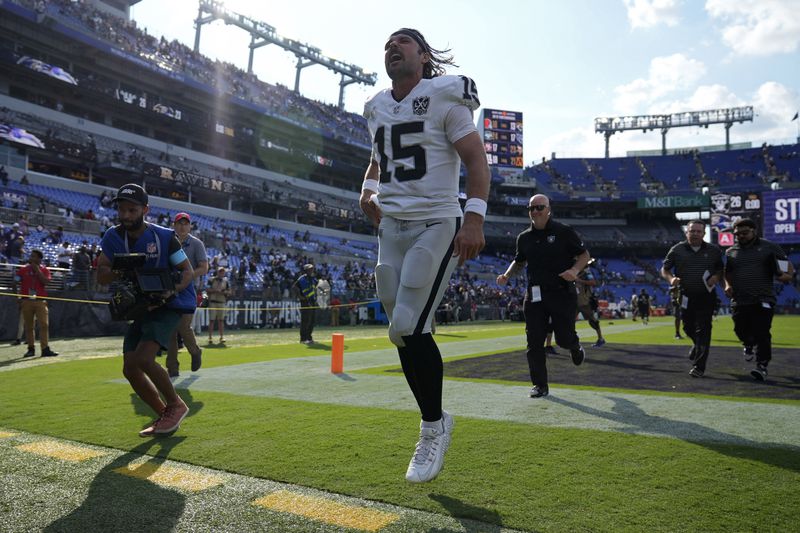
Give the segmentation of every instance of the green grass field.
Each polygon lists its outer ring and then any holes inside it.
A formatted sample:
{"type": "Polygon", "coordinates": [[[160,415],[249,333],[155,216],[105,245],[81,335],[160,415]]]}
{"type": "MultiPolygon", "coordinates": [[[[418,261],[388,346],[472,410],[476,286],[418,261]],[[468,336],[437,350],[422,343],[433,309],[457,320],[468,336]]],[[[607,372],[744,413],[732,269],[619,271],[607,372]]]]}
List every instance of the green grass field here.
{"type": "MultiPolygon", "coordinates": [[[[227,348],[205,348],[203,369],[179,391],[193,411],[176,435],[150,444],[136,435],[152,414],[135,398],[121,376],[120,338],[56,339],[50,342],[62,355],[54,360],[22,360],[20,347],[0,347],[0,434],[22,432],[21,440],[45,436],[119,450],[129,459],[141,454],[239,475],[248,479],[274,481],[450,517],[451,525],[443,526],[417,518],[401,519],[380,531],[499,531],[504,528],[528,531],[800,531],[800,442],[774,440],[767,433],[729,439],[719,427],[747,425],[750,413],[737,420],[729,398],[649,394],[647,408],[654,427],[680,426],[675,434],[699,434],[699,438],[674,438],[669,431],[632,428],[622,407],[635,399],[622,390],[559,387],[553,376],[554,402],[536,403],[526,397],[524,384],[453,380],[445,384],[445,408],[450,387],[469,386],[477,406],[453,405],[457,425],[443,474],[430,484],[408,485],[403,476],[415,442],[418,419],[410,393],[398,409],[357,401],[370,379],[386,380],[397,391],[405,384],[401,373],[379,371],[399,364],[391,352],[383,327],[345,328],[345,370],[350,381],[321,372],[330,355],[330,329],[316,329],[317,346],[298,345],[296,330],[229,332],[227,348]],[[301,365],[312,365],[307,381],[300,369],[296,381],[257,391],[257,373],[301,365]],[[614,422],[610,427],[558,421],[560,409],[614,422]],[[488,415],[458,415],[496,401],[498,393],[512,393],[488,415]],[[384,363],[348,367],[368,353],[384,363]],[[618,402],[607,410],[592,400],[618,402]],[[203,387],[204,380],[222,385],[213,390],[203,387]]],[[[16,437],[0,438],[0,531],[32,531],[46,526],[92,530],[92,514],[115,513],[120,504],[134,507],[129,530],[149,530],[148,522],[137,523],[135,517],[159,512],[153,501],[171,502],[177,495],[189,502],[160,511],[173,514],[168,530],[249,530],[256,523],[259,530],[338,531],[342,528],[317,521],[290,523],[273,511],[258,514],[238,500],[243,494],[223,486],[205,490],[201,506],[178,489],[151,493],[152,484],[87,468],[18,452],[16,437]],[[109,493],[138,491],[153,498],[96,498],[97,486],[109,493]],[[58,505],[48,501],[44,488],[66,495],[58,505]],[[216,505],[225,523],[201,517],[216,505]],[[40,487],[33,500],[23,497],[33,487],[40,487]]],[[[490,322],[439,327],[436,338],[441,347],[481,340],[489,348],[449,359],[524,347],[523,324],[490,322]]],[[[603,323],[609,344],[673,344],[671,319],[655,319],[650,327],[616,332],[631,322],[603,323]]],[[[775,433],[800,434],[800,401],[746,400],[755,417],[775,416],[775,433]]],[[[789,348],[800,345],[800,317],[776,317],[772,330],[775,347],[789,348]]],[[[713,346],[737,345],[729,317],[721,317],[714,322],[713,346]]],[[[182,377],[192,376],[186,351],[181,353],[182,377]]]]}

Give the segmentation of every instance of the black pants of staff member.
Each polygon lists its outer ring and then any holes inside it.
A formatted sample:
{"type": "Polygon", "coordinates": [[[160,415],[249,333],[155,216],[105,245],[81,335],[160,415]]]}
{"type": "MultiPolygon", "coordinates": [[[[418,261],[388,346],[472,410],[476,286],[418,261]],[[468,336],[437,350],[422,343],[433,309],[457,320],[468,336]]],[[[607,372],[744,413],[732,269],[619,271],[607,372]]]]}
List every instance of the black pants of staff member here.
{"type": "MultiPolygon", "coordinates": [[[[315,309],[301,308],[300,312],[301,316],[300,327],[300,341],[312,341],[312,334],[315,324],[315,309]]],[[[301,304],[302,307],[307,307],[313,304],[301,304]]]]}
{"type": "Polygon", "coordinates": [[[579,339],[575,330],[575,322],[577,310],[577,296],[573,291],[563,290],[542,293],[542,301],[533,303],[527,300],[524,303],[524,313],[526,324],[527,357],[532,384],[541,387],[548,387],[548,378],[544,345],[548,332],[552,330],[555,334],[555,338],[557,345],[565,349],[571,350],[579,345],[579,339]]]}
{"type": "Polygon", "coordinates": [[[687,301],[687,307],[681,310],[684,332],[694,342],[695,357],[694,364],[700,371],[705,371],[707,361],[709,353],[712,327],[712,320],[716,300],[713,292],[708,294],[686,295],[687,301]]]}
{"type": "Polygon", "coordinates": [[[734,330],[737,336],[743,344],[756,347],[756,362],[766,367],[771,359],[771,326],[774,310],[772,306],[765,308],[761,303],[749,305],[737,305],[732,307],[732,316],[734,323],[734,330]]]}

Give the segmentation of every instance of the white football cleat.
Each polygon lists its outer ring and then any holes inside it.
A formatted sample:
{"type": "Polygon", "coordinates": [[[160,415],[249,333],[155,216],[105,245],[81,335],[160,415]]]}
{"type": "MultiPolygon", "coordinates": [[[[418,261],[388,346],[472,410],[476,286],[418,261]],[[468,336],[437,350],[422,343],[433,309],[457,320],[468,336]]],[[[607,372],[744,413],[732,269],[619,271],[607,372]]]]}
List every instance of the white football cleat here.
{"type": "Polygon", "coordinates": [[[413,483],[421,483],[431,481],[437,477],[443,466],[444,456],[450,444],[454,420],[450,414],[443,410],[441,419],[443,431],[432,427],[420,426],[420,437],[413,456],[406,472],[406,480],[413,483]]]}

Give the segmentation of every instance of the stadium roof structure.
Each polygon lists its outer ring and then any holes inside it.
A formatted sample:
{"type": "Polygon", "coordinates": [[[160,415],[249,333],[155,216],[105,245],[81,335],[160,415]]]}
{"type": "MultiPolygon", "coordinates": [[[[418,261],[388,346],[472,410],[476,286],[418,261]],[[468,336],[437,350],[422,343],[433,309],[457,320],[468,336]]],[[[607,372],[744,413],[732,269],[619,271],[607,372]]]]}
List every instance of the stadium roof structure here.
{"type": "Polygon", "coordinates": [[[651,131],[657,128],[661,130],[662,138],[662,155],[666,155],[666,135],[670,128],[694,126],[707,128],[712,124],[724,124],[726,132],[726,150],[730,150],[730,140],[729,131],[734,123],[752,122],[754,114],[752,106],[747,106],[708,110],[679,112],[671,114],[612,117],[601,117],[595,118],[595,133],[604,133],[605,141],[605,157],[609,158],[609,142],[611,135],[621,131],[634,130],[651,131]]]}
{"type": "Polygon", "coordinates": [[[284,37],[276,33],[276,29],[271,25],[231,11],[225,7],[223,2],[216,0],[199,0],[198,16],[195,22],[195,34],[194,51],[199,53],[201,31],[202,25],[221,18],[226,24],[237,26],[251,34],[251,41],[249,45],[248,73],[252,74],[253,57],[255,49],[270,44],[274,44],[293,54],[297,57],[295,82],[294,91],[299,93],[299,86],[301,70],[306,67],[317,64],[325,67],[341,75],[338,105],[340,109],[344,107],[344,90],[347,85],[358,83],[374,86],[377,80],[377,74],[365,72],[361,67],[343,62],[326,56],[319,49],[308,44],[284,37]]]}

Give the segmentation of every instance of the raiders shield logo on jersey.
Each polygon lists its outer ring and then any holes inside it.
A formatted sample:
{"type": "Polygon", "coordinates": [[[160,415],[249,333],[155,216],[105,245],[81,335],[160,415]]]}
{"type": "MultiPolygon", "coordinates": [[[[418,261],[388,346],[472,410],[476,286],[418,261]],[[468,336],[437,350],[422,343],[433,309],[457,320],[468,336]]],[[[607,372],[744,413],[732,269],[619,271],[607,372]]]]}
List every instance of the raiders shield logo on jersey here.
{"type": "Polygon", "coordinates": [[[548,235],[547,238],[547,242],[551,244],[555,242],[556,236],[554,235],[548,235]]]}
{"type": "Polygon", "coordinates": [[[413,108],[413,113],[416,115],[424,115],[427,113],[430,99],[427,95],[422,97],[418,97],[414,99],[412,104],[413,108]]]}

